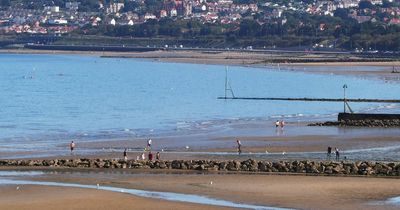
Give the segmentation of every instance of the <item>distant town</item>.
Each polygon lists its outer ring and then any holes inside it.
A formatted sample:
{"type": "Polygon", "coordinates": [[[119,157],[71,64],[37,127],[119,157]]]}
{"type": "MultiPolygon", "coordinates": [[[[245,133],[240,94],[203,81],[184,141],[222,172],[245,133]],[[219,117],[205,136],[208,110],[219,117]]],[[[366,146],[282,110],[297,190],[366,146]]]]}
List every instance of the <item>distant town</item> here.
{"type": "Polygon", "coordinates": [[[150,37],[157,38],[205,40],[209,46],[215,45],[223,47],[237,45],[263,48],[286,47],[315,47],[348,49],[361,51],[365,50],[400,51],[400,2],[396,0],[261,0],[128,0],[121,1],[105,0],[84,0],[80,1],[48,0],[0,0],[0,32],[4,37],[13,38],[23,35],[49,35],[63,37],[87,36],[119,37],[132,39],[150,37]]]}

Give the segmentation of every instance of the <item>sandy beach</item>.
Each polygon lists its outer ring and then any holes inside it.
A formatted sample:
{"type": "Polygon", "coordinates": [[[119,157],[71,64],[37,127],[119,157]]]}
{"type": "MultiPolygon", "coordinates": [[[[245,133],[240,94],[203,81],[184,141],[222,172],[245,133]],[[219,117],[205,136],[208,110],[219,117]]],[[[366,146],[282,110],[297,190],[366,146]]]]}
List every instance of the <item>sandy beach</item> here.
{"type": "MultiPolygon", "coordinates": [[[[399,207],[388,205],[375,205],[374,202],[382,201],[400,194],[400,183],[398,179],[382,178],[342,177],[310,176],[248,174],[212,173],[199,174],[191,173],[176,173],[172,171],[168,173],[127,170],[100,171],[76,170],[62,170],[57,173],[30,178],[37,181],[45,181],[88,184],[94,185],[99,182],[101,186],[112,186],[135,189],[200,195],[247,204],[303,209],[395,209],[399,207]]],[[[0,186],[0,209],[40,209],[52,207],[58,209],[107,209],[111,208],[124,209],[134,208],[141,209],[226,209],[221,207],[200,205],[180,202],[172,202],[155,199],[143,198],[135,196],[98,190],[58,187],[35,186],[25,185],[16,190],[15,186],[0,186]]]]}
{"type": "Polygon", "coordinates": [[[27,210],[58,209],[62,210],[73,209],[81,210],[92,209],[106,210],[111,209],[119,209],[123,210],[134,209],[196,209],[228,209],[230,208],[217,207],[205,205],[199,205],[187,203],[183,203],[164,201],[156,199],[144,198],[118,193],[108,192],[99,190],[95,190],[72,188],[52,187],[30,186],[23,186],[19,191],[13,186],[8,186],[6,187],[0,187],[0,208],[6,210],[11,210],[15,209],[22,210],[27,210]]]}
{"type": "Polygon", "coordinates": [[[299,67],[310,66],[366,66],[389,67],[398,66],[400,65],[400,61],[388,61],[380,62],[367,60],[363,61],[348,61],[350,62],[337,61],[336,59],[340,58],[357,59],[357,56],[353,55],[331,54],[312,54],[305,52],[296,52],[292,53],[278,52],[263,53],[256,51],[228,51],[214,52],[194,50],[171,50],[140,52],[111,52],[107,51],[103,52],[97,51],[67,51],[45,50],[19,49],[0,49],[0,53],[7,54],[72,54],[122,58],[133,58],[150,59],[156,61],[180,63],[210,64],[223,65],[236,65],[262,67],[269,66],[277,66],[278,63],[271,63],[271,60],[275,59],[284,60],[279,65],[288,66],[295,66],[299,67]],[[327,59],[327,62],[318,62],[323,59],[327,59]],[[307,60],[307,62],[302,62],[302,60],[307,60]],[[315,62],[310,61],[315,60],[315,62]]]}

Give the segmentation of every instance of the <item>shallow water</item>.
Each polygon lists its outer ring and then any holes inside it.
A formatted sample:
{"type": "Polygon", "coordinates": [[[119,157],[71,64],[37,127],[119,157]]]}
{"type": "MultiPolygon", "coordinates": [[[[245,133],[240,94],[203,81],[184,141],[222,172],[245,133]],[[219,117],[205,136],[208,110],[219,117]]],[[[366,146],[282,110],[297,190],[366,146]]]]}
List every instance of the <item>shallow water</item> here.
{"type": "Polygon", "coordinates": [[[388,204],[400,206],[400,196],[398,197],[396,197],[388,199],[386,202],[388,204]]]}
{"type": "Polygon", "coordinates": [[[163,200],[183,202],[208,205],[221,206],[237,208],[251,209],[264,210],[285,210],[289,208],[283,208],[262,206],[247,204],[233,202],[225,200],[211,198],[204,196],[185,194],[165,192],[149,191],[123,188],[104,186],[100,186],[79,184],[70,183],[48,182],[40,181],[18,180],[6,179],[0,178],[0,185],[35,185],[46,186],[69,187],[89,189],[95,189],[129,194],[142,197],[150,198],[154,198],[163,200]]]}
{"type": "MultiPolygon", "coordinates": [[[[223,66],[190,64],[163,63],[131,59],[104,58],[84,56],[62,55],[14,55],[0,54],[0,137],[1,151],[25,151],[52,148],[62,142],[67,142],[72,138],[82,141],[97,139],[130,138],[172,134],[181,135],[214,131],[224,131],[227,125],[242,121],[283,119],[288,120],[318,119],[323,118],[334,119],[336,113],[342,111],[342,103],[269,101],[227,101],[215,99],[224,94],[224,84],[225,72],[223,66]]],[[[265,69],[257,69],[241,67],[229,67],[229,79],[236,96],[261,97],[326,97],[339,98],[343,97],[343,83],[348,85],[347,96],[353,98],[397,98],[400,90],[400,84],[386,84],[382,81],[330,75],[317,75],[265,69]]],[[[398,112],[400,108],[398,104],[375,104],[353,103],[352,108],[357,111],[378,112],[398,112]]]]}

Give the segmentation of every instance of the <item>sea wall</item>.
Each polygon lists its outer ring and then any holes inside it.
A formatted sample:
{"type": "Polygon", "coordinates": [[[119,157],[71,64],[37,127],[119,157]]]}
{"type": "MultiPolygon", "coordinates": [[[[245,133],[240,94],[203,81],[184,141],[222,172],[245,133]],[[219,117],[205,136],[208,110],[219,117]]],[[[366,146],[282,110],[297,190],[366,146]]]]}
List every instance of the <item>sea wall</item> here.
{"type": "Polygon", "coordinates": [[[127,161],[115,159],[56,159],[54,160],[0,160],[0,167],[10,167],[14,166],[23,167],[48,167],[79,168],[118,168],[141,169],[166,169],[210,171],[224,171],[247,172],[270,172],[289,173],[312,174],[339,175],[365,175],[388,176],[400,176],[400,162],[389,162],[391,163],[361,161],[355,162],[341,162],[327,161],[323,162],[313,161],[281,161],[277,162],[259,161],[250,159],[243,161],[232,160],[228,161],[198,160],[167,160],[145,161],[129,160],[127,161]]]}

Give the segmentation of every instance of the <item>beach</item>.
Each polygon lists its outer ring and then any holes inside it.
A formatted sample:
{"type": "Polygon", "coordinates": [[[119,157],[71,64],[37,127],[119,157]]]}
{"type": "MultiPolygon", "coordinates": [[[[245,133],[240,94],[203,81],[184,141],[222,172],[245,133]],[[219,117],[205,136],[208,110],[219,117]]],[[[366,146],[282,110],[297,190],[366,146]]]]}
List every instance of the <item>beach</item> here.
{"type": "MultiPolygon", "coordinates": [[[[198,174],[191,172],[152,172],[144,170],[79,170],[67,169],[61,170],[51,169],[44,171],[51,174],[25,178],[37,181],[44,181],[68,183],[76,183],[94,185],[119,187],[160,192],[170,192],[199,195],[246,204],[299,209],[395,209],[399,207],[382,203],[388,198],[400,195],[400,183],[398,179],[386,178],[340,177],[256,174],[242,174],[220,173],[216,174],[211,172],[198,174]]],[[[13,186],[0,186],[0,209],[39,209],[44,208],[71,209],[105,209],[109,208],[126,209],[132,208],[145,209],[183,209],[187,208],[202,209],[229,209],[211,205],[197,205],[189,203],[166,201],[139,197],[116,192],[109,192],[93,189],[87,189],[24,185],[20,185],[18,190],[13,186]]]]}

